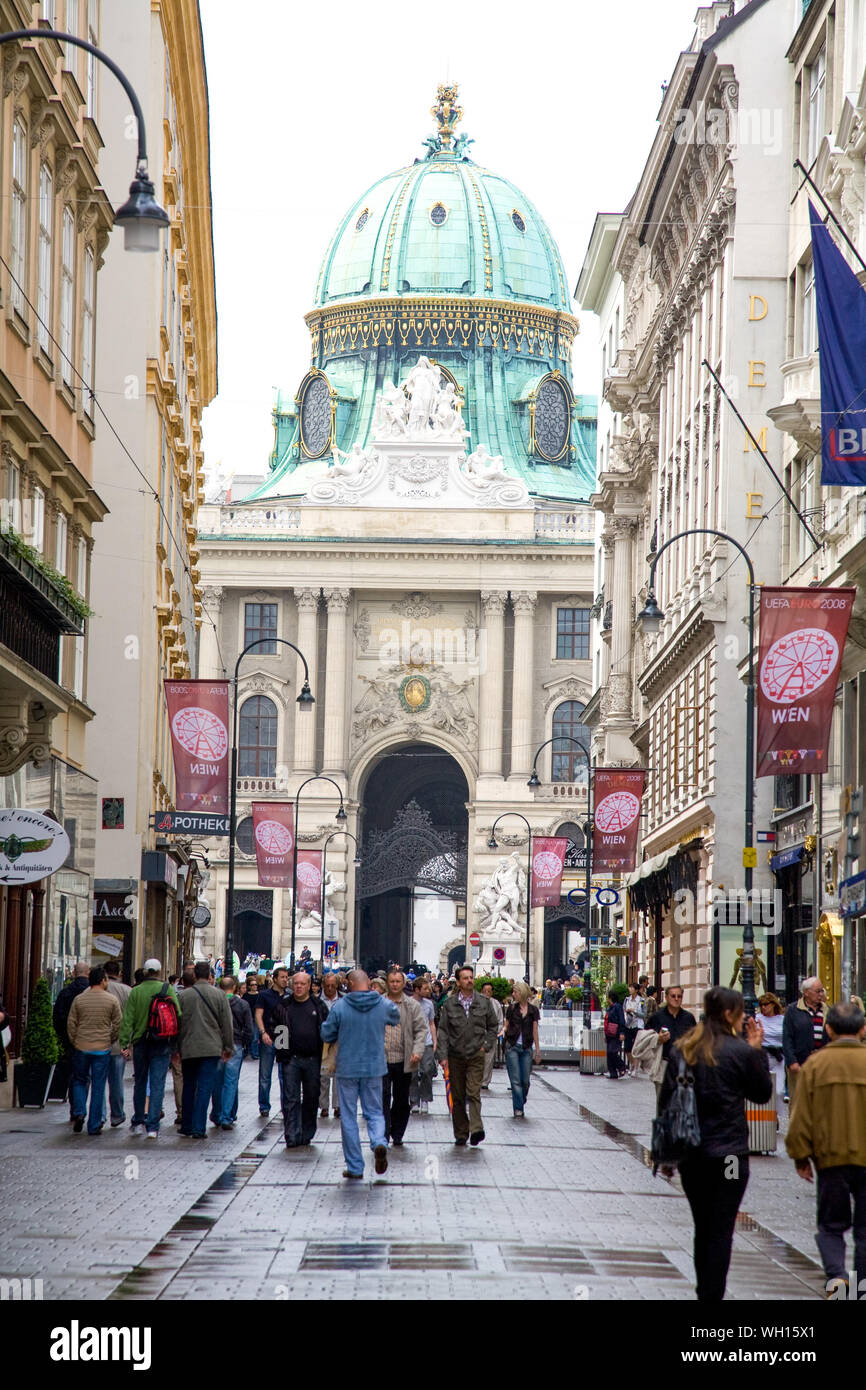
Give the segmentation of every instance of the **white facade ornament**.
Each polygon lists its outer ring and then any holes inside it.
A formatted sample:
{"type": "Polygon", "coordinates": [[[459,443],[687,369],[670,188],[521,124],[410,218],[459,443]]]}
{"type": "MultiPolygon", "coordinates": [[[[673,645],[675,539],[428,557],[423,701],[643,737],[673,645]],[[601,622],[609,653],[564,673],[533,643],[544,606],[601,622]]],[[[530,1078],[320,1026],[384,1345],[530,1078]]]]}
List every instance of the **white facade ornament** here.
{"type": "Polygon", "coordinates": [[[474,911],[479,915],[479,929],[483,936],[491,938],[520,934],[524,931],[518,916],[526,907],[527,878],[520,864],[518,851],[514,851],[510,856],[501,858],[494,872],[478,894],[474,904],[474,911]]]}
{"type": "Polygon", "coordinates": [[[490,483],[497,481],[507,481],[508,477],[505,470],[502,456],[493,456],[489,455],[485,446],[481,443],[473,453],[468,456],[463,467],[463,474],[473,487],[480,488],[487,488],[490,483]]]}
{"type": "Polygon", "coordinates": [[[366,469],[375,463],[375,456],[364,450],[360,443],[355,442],[348,453],[342,451],[335,445],[332,451],[334,461],[329,470],[329,476],[349,478],[360,477],[366,469]]]}

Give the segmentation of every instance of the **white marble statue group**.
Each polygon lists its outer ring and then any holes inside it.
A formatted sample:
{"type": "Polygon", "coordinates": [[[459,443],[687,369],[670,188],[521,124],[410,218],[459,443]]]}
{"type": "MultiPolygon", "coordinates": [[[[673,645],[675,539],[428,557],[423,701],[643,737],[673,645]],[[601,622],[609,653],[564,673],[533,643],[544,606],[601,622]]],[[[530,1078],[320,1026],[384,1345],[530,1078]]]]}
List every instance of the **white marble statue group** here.
{"type": "Polygon", "coordinates": [[[527,875],[520,865],[518,851],[513,851],[510,856],[501,858],[495,870],[476,898],[473,908],[479,917],[479,929],[484,937],[497,938],[522,934],[524,929],[518,916],[526,910],[527,875]]]}
{"type": "MultiPolygon", "coordinates": [[[[325,925],[326,931],[331,937],[335,936],[339,923],[330,900],[334,894],[345,891],[346,887],[345,882],[336,881],[332,872],[329,868],[325,875],[324,891],[325,905],[325,925]]],[[[308,908],[299,919],[297,927],[301,930],[321,930],[322,921],[321,912],[308,908]]]]}
{"type": "Polygon", "coordinates": [[[442,440],[462,440],[468,436],[459,410],[457,393],[453,383],[444,379],[442,371],[425,356],[421,356],[402,385],[387,384],[378,398],[374,423],[374,437],[382,440],[405,438],[417,441],[435,438],[442,440]]]}

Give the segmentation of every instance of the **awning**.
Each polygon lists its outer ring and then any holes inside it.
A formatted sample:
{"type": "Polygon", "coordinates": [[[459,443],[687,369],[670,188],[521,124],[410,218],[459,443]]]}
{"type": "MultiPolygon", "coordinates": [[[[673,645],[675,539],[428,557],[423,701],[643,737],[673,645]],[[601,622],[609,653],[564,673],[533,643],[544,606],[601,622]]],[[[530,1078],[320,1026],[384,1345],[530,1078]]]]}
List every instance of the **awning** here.
{"type": "Polygon", "coordinates": [[[776,854],[770,857],[769,864],[771,871],[777,872],[800,862],[804,856],[805,848],[804,844],[795,847],[776,854]]]}
{"type": "Polygon", "coordinates": [[[681,846],[677,845],[643,862],[636,871],[624,877],[623,883],[626,888],[632,887],[640,881],[663,870],[681,850],[681,846]]]}

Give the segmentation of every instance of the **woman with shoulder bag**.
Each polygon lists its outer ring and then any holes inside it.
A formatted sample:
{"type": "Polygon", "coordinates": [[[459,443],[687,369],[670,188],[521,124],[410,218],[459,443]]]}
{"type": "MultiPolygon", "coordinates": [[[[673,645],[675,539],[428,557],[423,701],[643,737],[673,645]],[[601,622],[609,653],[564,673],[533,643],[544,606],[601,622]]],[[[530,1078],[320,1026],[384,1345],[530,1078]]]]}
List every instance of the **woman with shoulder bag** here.
{"type": "Polygon", "coordinates": [[[627,1069],[621,1053],[621,1043],[626,1034],[626,1020],[624,1011],[614,992],[610,990],[607,996],[607,1008],[604,1018],[604,1031],[609,1079],[617,1080],[627,1069]]]}
{"type": "Polygon", "coordinates": [[[721,1302],[724,1296],[736,1218],[749,1178],[749,1148],[745,1101],[766,1102],[773,1091],[761,1023],[744,1016],[743,996],[738,992],[718,985],[705,993],[703,1020],[680,1039],[671,1052],[659,1102],[660,1117],[678,1090],[682,1063],[684,1072],[683,1083],[693,1085],[700,1133],[699,1142],[677,1163],[694,1222],[694,1257],[697,1301],[721,1302]]]}
{"type": "Polygon", "coordinates": [[[505,1014],[505,1063],[511,1087],[514,1117],[523,1117],[530,1084],[533,1056],[537,1062],[540,1056],[538,1035],[539,1009],[530,1002],[530,988],[524,981],[516,981],[513,987],[513,1001],[508,1007],[505,1014]]]}
{"type": "Polygon", "coordinates": [[[780,1117],[783,1112],[786,1081],[783,1047],[783,1033],[784,1013],[780,1002],[775,994],[766,991],[759,999],[760,1019],[763,1030],[763,1046],[768,1056],[770,1073],[775,1080],[776,1122],[777,1131],[780,1127],[780,1117]]]}

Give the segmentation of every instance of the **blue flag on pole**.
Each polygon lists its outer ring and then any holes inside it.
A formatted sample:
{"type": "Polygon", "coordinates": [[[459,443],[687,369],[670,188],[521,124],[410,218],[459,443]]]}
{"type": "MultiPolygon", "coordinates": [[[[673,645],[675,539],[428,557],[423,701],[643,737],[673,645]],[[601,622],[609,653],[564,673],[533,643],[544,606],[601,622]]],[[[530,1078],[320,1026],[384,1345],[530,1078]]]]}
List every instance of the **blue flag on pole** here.
{"type": "Polygon", "coordinates": [[[811,227],[819,348],[822,437],[821,485],[866,486],[866,293],[810,201],[809,208],[811,227]]]}

